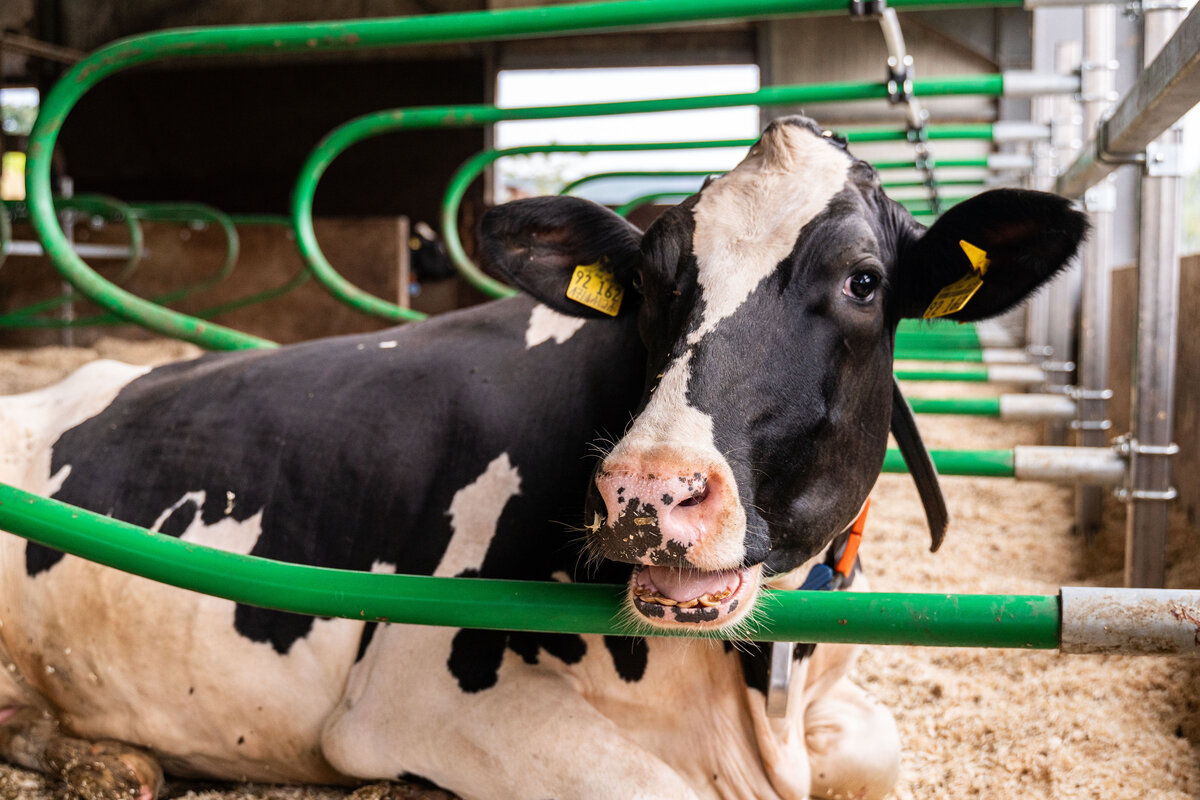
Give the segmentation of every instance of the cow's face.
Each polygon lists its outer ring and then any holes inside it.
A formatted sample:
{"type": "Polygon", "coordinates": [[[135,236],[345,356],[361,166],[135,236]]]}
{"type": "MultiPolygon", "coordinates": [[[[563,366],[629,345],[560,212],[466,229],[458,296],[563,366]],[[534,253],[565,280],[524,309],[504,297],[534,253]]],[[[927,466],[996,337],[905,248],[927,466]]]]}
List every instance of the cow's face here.
{"type": "Polygon", "coordinates": [[[957,206],[927,232],[882,193],[875,171],[802,117],[774,122],[740,165],[664,215],[644,234],[580,199],[541,198],[494,209],[484,221],[485,253],[510,279],[561,311],[595,315],[565,296],[575,265],[604,261],[617,279],[640,293],[641,306],[627,300],[622,314],[635,315],[646,350],[646,388],[641,407],[626,432],[598,463],[585,510],[590,547],[602,557],[634,564],[627,600],[636,616],[657,627],[687,626],[725,631],[748,619],[761,586],[805,563],[852,522],[880,471],[890,423],[893,340],[899,318],[921,315],[937,292],[973,270],[958,241],[985,249],[991,260],[983,285],[955,319],[977,319],[1007,309],[1063,266],[1075,251],[1086,224],[1061,198],[1032,192],[996,191],[957,206]]]}

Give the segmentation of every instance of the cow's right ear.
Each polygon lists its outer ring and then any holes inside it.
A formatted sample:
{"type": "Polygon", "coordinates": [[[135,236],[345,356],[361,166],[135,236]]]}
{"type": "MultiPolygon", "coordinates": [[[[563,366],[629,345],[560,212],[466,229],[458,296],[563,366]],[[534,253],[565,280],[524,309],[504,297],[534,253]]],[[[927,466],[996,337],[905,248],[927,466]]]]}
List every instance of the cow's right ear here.
{"type": "MultiPolygon", "coordinates": [[[[578,267],[598,264],[596,277],[586,282],[591,287],[603,286],[605,272],[628,293],[633,284],[635,271],[640,261],[641,231],[607,208],[581,198],[564,196],[521,199],[495,207],[484,215],[480,228],[480,246],[483,263],[514,285],[553,309],[569,315],[601,318],[614,315],[570,298],[568,292],[578,267]]],[[[617,313],[635,305],[627,299],[617,313]]],[[[610,287],[607,293],[610,301],[613,294],[610,287]]],[[[584,283],[583,278],[575,278],[577,283],[584,283]]]]}

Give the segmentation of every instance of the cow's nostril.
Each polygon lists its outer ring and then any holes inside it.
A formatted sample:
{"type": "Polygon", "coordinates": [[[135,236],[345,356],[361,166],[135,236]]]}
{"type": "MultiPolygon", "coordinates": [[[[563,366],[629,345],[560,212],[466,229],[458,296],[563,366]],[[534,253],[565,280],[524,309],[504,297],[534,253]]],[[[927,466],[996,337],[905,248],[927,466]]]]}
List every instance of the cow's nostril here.
{"type": "Polygon", "coordinates": [[[696,492],[690,497],[682,501],[677,505],[680,507],[688,507],[698,505],[704,501],[708,497],[709,491],[708,487],[706,485],[705,487],[696,492]]]}

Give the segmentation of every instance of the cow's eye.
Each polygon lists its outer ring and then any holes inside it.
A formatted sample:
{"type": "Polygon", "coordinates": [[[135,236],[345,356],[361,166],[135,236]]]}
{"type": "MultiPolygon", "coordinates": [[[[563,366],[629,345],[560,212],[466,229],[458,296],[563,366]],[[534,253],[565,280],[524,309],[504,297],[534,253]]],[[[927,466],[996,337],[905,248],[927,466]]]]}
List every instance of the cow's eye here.
{"type": "Polygon", "coordinates": [[[875,272],[861,271],[853,274],[847,278],[842,288],[844,294],[856,300],[863,302],[869,301],[873,296],[879,285],[879,277],[875,272]]]}

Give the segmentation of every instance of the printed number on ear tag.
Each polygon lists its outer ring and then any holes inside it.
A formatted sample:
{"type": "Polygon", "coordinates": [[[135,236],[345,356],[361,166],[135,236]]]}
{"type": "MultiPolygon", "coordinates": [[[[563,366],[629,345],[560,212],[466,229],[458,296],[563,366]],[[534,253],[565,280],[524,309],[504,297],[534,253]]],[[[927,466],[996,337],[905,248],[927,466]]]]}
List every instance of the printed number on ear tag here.
{"type": "Polygon", "coordinates": [[[983,285],[983,277],[991,263],[985,251],[961,239],[959,245],[970,262],[973,271],[966,276],[944,287],[934,298],[923,314],[924,319],[943,317],[961,310],[983,285]]]}
{"type": "Polygon", "coordinates": [[[610,316],[616,316],[620,308],[624,292],[623,286],[617,282],[612,272],[602,266],[601,262],[576,266],[566,293],[566,297],[610,316]]]}

